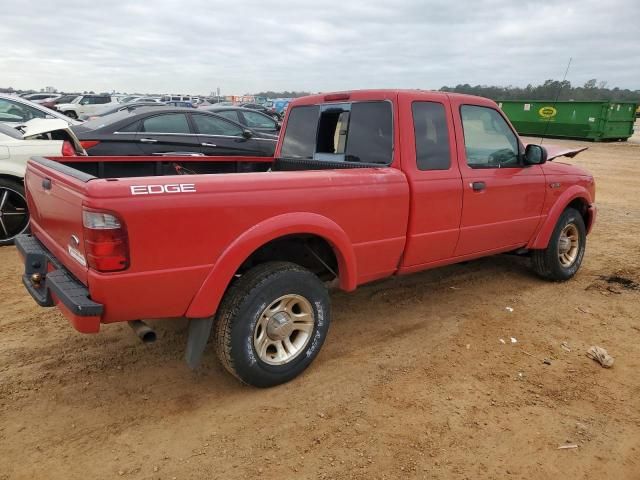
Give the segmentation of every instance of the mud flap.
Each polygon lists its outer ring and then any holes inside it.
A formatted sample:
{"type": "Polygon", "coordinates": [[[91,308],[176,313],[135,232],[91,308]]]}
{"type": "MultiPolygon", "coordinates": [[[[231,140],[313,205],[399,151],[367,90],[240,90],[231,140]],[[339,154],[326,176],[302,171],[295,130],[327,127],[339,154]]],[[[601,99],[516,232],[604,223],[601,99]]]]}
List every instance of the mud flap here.
{"type": "Polygon", "coordinates": [[[198,367],[209,339],[213,323],[213,317],[207,318],[189,319],[188,336],[185,359],[190,369],[194,369],[198,367]]]}

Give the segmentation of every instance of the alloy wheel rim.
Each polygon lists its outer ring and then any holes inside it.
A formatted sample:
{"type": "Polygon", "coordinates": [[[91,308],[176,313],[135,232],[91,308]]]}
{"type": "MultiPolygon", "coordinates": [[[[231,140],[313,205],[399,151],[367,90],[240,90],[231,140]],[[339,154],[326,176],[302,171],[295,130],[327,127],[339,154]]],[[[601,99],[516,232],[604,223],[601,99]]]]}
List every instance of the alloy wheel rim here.
{"type": "Polygon", "coordinates": [[[560,262],[563,267],[567,268],[573,265],[578,257],[580,244],[579,233],[577,227],[572,223],[565,226],[560,235],[558,243],[558,257],[560,262]]]}
{"type": "Polygon", "coordinates": [[[26,230],[29,222],[29,218],[26,199],[18,191],[5,187],[0,187],[0,241],[7,241],[11,240],[26,230]]]}
{"type": "Polygon", "coordinates": [[[283,365],[293,360],[304,351],[310,340],[315,326],[315,317],[311,303],[305,298],[299,295],[289,294],[278,298],[269,305],[261,314],[254,329],[253,344],[255,351],[261,361],[271,365],[283,365]]]}

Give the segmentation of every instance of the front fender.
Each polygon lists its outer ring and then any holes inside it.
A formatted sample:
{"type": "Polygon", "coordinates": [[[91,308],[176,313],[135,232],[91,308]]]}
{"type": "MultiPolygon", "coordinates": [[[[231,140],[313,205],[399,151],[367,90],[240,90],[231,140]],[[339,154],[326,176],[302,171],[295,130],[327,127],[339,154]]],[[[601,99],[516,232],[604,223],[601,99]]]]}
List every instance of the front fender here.
{"type": "Polygon", "coordinates": [[[531,249],[543,249],[547,247],[554,229],[560,216],[570,203],[576,199],[583,199],[587,205],[591,206],[593,202],[591,195],[587,189],[579,185],[573,185],[566,190],[555,202],[537,233],[527,247],[531,249]]]}
{"type": "Polygon", "coordinates": [[[327,240],[334,250],[338,262],[340,286],[343,290],[350,291],[356,288],[357,271],[355,254],[350,240],[341,227],[331,220],[318,214],[301,212],[280,215],[266,220],[252,227],[236,238],[220,256],[192,301],[186,313],[188,318],[204,318],[214,314],[226,290],[234,275],[245,260],[254,252],[268,242],[284,236],[298,234],[310,234],[319,236],[327,240]]]}

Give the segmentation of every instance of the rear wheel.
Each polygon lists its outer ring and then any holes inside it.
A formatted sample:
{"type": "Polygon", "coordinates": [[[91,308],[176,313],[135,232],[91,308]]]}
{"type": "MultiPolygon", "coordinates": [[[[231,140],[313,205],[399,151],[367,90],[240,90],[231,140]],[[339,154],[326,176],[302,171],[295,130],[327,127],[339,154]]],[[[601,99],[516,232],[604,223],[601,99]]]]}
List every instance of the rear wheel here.
{"type": "Polygon", "coordinates": [[[14,240],[16,236],[25,232],[28,228],[29,220],[29,216],[23,184],[17,181],[0,179],[0,246],[13,244],[14,240]]]}
{"type": "Polygon", "coordinates": [[[581,265],[586,245],[586,230],[581,213],[572,208],[568,208],[561,215],[554,229],[547,248],[543,250],[534,250],[532,256],[533,267],[537,274],[546,279],[558,281],[568,280],[576,274],[581,265]]]}
{"type": "Polygon", "coordinates": [[[268,262],[252,269],[239,278],[226,294],[218,312],[215,336],[218,355],[226,369],[243,382],[258,387],[270,387],[289,381],[306,369],[316,357],[326,337],[330,320],[330,307],[327,289],[319,278],[311,272],[295,264],[287,262],[268,262]]]}

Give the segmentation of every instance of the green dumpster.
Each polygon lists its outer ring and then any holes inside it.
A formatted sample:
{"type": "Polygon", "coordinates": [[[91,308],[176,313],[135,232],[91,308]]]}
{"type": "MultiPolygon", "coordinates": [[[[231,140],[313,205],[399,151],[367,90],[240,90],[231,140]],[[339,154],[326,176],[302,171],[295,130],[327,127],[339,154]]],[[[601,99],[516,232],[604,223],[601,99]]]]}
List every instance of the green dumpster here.
{"type": "Polygon", "coordinates": [[[609,140],[627,140],[633,133],[633,127],[635,120],[635,112],[638,104],[629,102],[589,101],[564,101],[560,102],[546,101],[519,101],[506,100],[496,102],[507,116],[519,134],[533,136],[564,137],[596,141],[609,140]]]}

